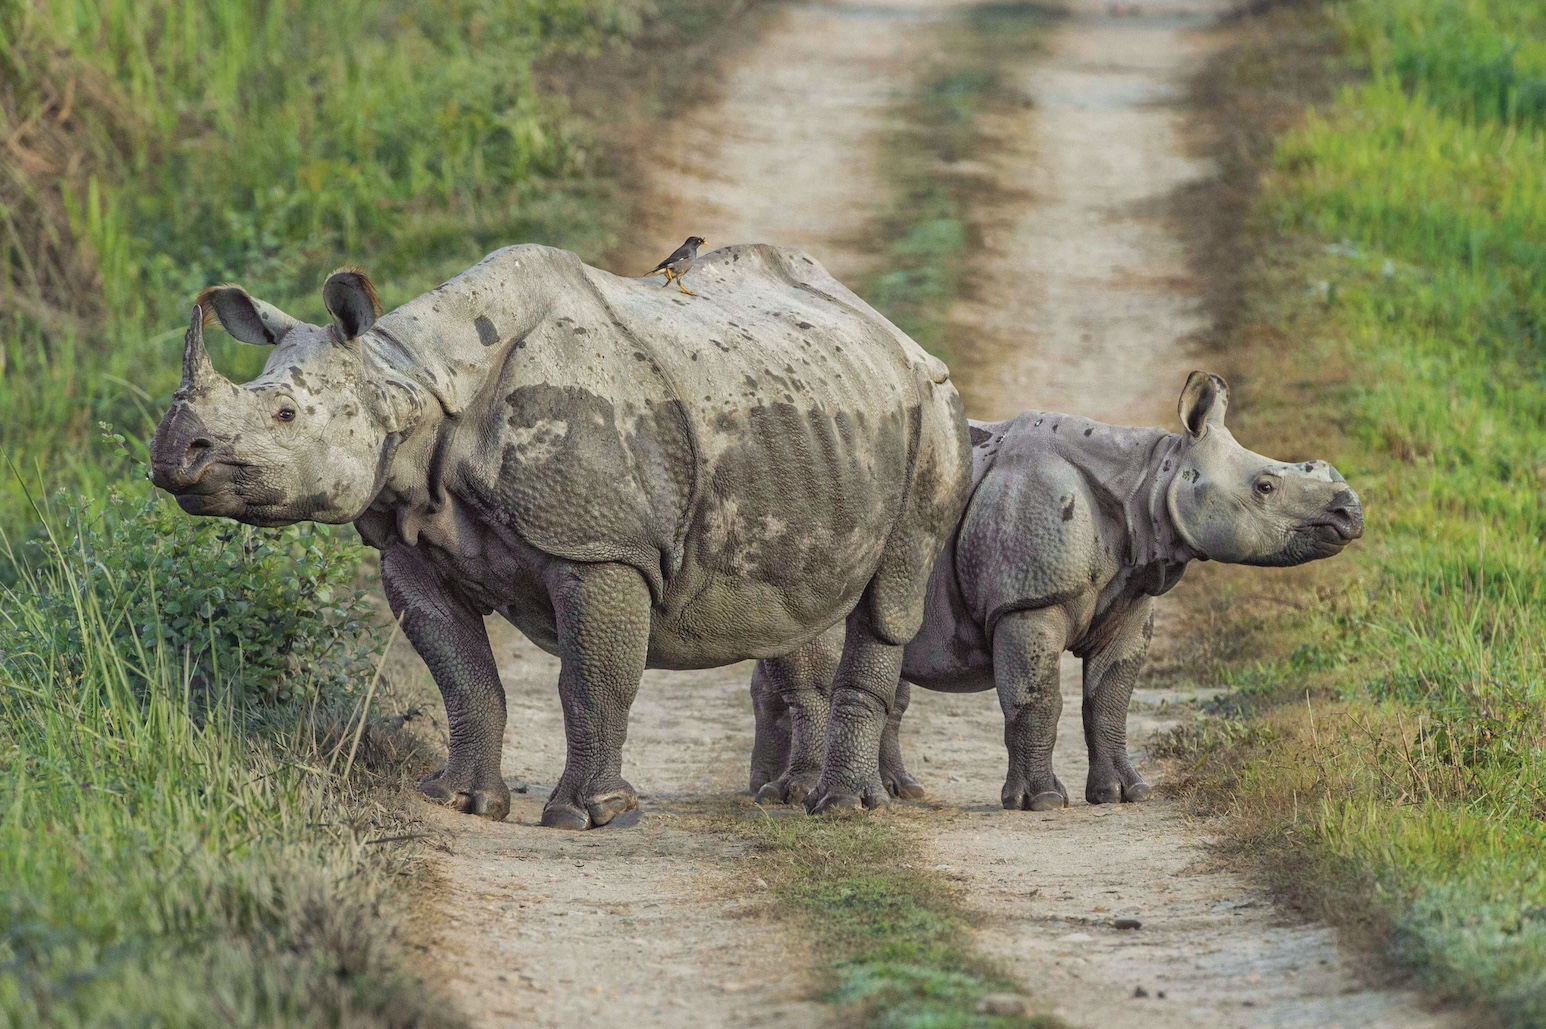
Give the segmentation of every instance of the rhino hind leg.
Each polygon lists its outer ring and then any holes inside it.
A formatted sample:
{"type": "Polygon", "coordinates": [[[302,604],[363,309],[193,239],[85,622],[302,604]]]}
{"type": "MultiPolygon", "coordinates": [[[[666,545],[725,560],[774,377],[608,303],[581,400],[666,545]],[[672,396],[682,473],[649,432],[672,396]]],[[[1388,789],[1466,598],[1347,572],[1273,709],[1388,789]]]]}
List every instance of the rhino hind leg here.
{"type": "Polygon", "coordinates": [[[622,749],[626,740],[629,711],[646,665],[651,622],[651,599],[646,583],[636,569],[620,564],[587,564],[562,562],[550,577],[561,663],[559,691],[564,713],[567,753],[565,768],[544,807],[540,823],[547,827],[578,830],[600,826],[638,806],[637,793],[621,776],[622,749]]]}
{"type": "Polygon", "coordinates": [[[753,755],[752,788],[759,803],[801,803],[820,777],[826,745],[831,688],[843,653],[846,626],[840,622],[807,644],[784,657],[760,661],[753,675],[752,690],[757,720],[753,755]]]}
{"type": "Polygon", "coordinates": [[[901,799],[920,800],[926,795],[926,790],[906,771],[901,752],[899,734],[900,724],[910,702],[910,684],[903,680],[898,683],[893,706],[881,737],[880,768],[881,778],[890,796],[901,799]]]}
{"type": "Polygon", "coordinates": [[[890,715],[901,670],[903,647],[882,637],[870,623],[863,606],[849,616],[842,658],[834,678],[829,710],[827,740],[820,776],[803,801],[810,814],[839,813],[889,806],[889,794],[878,770],[881,738],[890,715]]]}
{"type": "Polygon", "coordinates": [[[1003,807],[1010,810],[1049,811],[1068,806],[1068,791],[1054,773],[1052,759],[1062,702],[1060,678],[1060,661],[1069,626],[1060,608],[1013,612],[1002,617],[993,630],[994,679],[1005,720],[1005,741],[1008,754],[1008,770],[1001,796],[1003,807]]]}
{"type": "Polygon", "coordinates": [[[504,690],[481,617],[454,598],[415,550],[402,546],[386,547],[381,556],[382,581],[395,617],[401,620],[403,632],[426,663],[442,694],[449,724],[450,748],[446,767],[422,780],[420,790],[427,798],[466,813],[503,821],[510,809],[510,791],[499,773],[506,714],[504,690]]]}
{"type": "Polygon", "coordinates": [[[1151,795],[1151,788],[1133,766],[1127,748],[1126,724],[1129,702],[1152,635],[1152,603],[1144,603],[1130,613],[1104,648],[1087,656],[1084,662],[1083,720],[1089,759],[1086,798],[1090,804],[1144,801],[1151,795]]]}

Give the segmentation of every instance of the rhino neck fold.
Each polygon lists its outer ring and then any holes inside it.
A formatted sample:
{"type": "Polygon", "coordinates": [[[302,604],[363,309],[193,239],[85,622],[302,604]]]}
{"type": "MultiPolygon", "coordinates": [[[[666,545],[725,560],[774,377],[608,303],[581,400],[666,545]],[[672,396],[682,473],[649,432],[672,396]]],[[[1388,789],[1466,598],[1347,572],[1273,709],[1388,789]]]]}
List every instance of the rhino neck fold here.
{"type": "Polygon", "coordinates": [[[1149,595],[1159,595],[1170,590],[1180,579],[1188,562],[1202,556],[1185,540],[1170,513],[1168,495],[1181,467],[1182,437],[1177,434],[1166,433],[1156,437],[1141,460],[1132,469],[1136,474],[1119,476],[1107,486],[1121,492],[1116,498],[1121,504],[1128,542],[1127,563],[1131,581],[1149,595]]]}

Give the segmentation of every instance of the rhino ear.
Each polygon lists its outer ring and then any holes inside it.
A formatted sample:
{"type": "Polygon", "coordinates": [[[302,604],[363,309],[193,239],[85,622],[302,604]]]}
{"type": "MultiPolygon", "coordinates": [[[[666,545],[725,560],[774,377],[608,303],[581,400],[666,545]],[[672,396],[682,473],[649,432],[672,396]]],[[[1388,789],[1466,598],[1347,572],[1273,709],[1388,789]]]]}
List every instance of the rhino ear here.
{"type": "Polygon", "coordinates": [[[1228,404],[1229,392],[1227,384],[1221,376],[1194,370],[1189,376],[1179,399],[1179,414],[1189,436],[1194,439],[1200,438],[1206,433],[1208,425],[1224,425],[1228,404]]]}
{"type": "Polygon", "coordinates": [[[276,307],[250,297],[241,287],[229,284],[207,287],[199,294],[196,304],[204,310],[204,327],[209,327],[216,320],[233,337],[247,344],[272,346],[290,329],[299,322],[276,307]]]}
{"type": "Polygon", "coordinates": [[[322,289],[324,302],[342,339],[347,341],[358,337],[372,326],[381,313],[381,307],[374,287],[362,269],[346,267],[332,273],[325,282],[322,289]]]}

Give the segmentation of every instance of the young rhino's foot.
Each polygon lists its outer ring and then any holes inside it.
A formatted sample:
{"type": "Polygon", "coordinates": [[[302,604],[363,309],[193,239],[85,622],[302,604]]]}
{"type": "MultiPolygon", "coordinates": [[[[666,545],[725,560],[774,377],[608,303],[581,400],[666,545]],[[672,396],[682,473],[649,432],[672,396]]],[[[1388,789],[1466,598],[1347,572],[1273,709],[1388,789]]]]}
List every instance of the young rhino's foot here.
{"type": "Polygon", "coordinates": [[[1021,778],[1011,773],[1002,791],[1001,798],[1003,807],[1008,810],[1020,810],[1040,812],[1058,810],[1068,806],[1067,789],[1055,775],[1021,778]]]}
{"type": "Polygon", "coordinates": [[[510,790],[500,777],[477,776],[469,772],[453,771],[449,766],[421,780],[419,790],[426,798],[464,813],[472,814],[498,821],[505,820],[510,810],[510,790]]]}
{"type": "Polygon", "coordinates": [[[900,764],[888,765],[883,761],[881,769],[881,779],[889,795],[896,798],[908,800],[922,800],[927,792],[900,764]]]}
{"type": "Polygon", "coordinates": [[[541,818],[541,826],[569,830],[583,830],[604,825],[617,816],[638,807],[637,795],[630,785],[619,779],[608,788],[586,788],[562,780],[555,788],[544,806],[541,818]]]}
{"type": "Polygon", "coordinates": [[[797,804],[803,802],[815,785],[820,775],[819,769],[799,772],[787,772],[768,782],[756,791],[755,799],[758,804],[797,804]]]}
{"type": "Polygon", "coordinates": [[[838,815],[868,809],[883,809],[889,806],[890,796],[884,783],[877,774],[867,782],[828,781],[824,775],[806,796],[804,802],[807,813],[812,815],[825,814],[838,815]]]}
{"type": "Polygon", "coordinates": [[[1124,802],[1133,803],[1145,801],[1151,796],[1152,789],[1129,763],[1125,762],[1103,768],[1092,762],[1090,774],[1087,780],[1086,799],[1089,804],[1094,805],[1124,802]]]}

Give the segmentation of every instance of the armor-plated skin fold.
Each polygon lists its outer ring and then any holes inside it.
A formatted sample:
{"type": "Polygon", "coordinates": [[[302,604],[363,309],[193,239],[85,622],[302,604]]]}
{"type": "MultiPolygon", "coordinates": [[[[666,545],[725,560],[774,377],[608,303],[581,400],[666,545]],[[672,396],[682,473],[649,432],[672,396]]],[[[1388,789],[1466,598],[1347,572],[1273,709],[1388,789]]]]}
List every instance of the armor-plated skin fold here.
{"type": "MultiPolygon", "coordinates": [[[[1244,449],[1224,426],[1229,391],[1221,378],[1194,371],[1180,398],[1183,433],[1111,426],[1068,415],[1029,411],[1006,423],[970,423],[974,463],[972,496],[931,577],[923,628],[905,649],[900,685],[881,744],[881,778],[893,796],[920,797],[924,791],[904,769],[897,732],[908,699],[907,683],[952,693],[997,689],[1004,714],[1008,771],[1001,799],[1006,808],[1042,810],[1066,805],[1068,794],[1053,772],[1052,755],[1061,706],[1059,663],[1065,649],[1083,659],[1083,718],[1090,763],[1085,796],[1089,804],[1143,800],[1150,791],[1127,755],[1127,706],[1151,638],[1153,598],[1172,589],[1193,559],[1282,567],[1333,556],[1364,531],[1359,499],[1337,471],[1323,461],[1281,463],[1244,449]]],[[[792,654],[759,663],[752,685],[757,727],[750,788],[763,800],[798,800],[811,787],[813,757],[799,728],[826,704],[824,674],[843,644],[835,629],[792,654]],[[771,755],[783,755],[785,770],[774,772],[771,755]]]]}
{"type": "Polygon", "coordinates": [[[572,254],[540,246],[507,247],[445,284],[378,318],[373,288],[355,268],[334,273],[323,290],[332,324],[305,325],[229,285],[205,290],[200,304],[238,339],[275,348],[262,377],[238,387],[208,367],[197,311],[185,352],[185,379],[152,444],[153,477],[189,511],[273,526],[305,519],[351,523],[382,556],[382,576],[394,613],[442,688],[452,733],[448,766],[422,784],[427,795],[463,810],[502,819],[510,803],[499,769],[505,702],[481,617],[496,611],[560,659],[569,760],[543,814],[544,824],[577,829],[604,823],[637,802],[619,773],[629,705],[644,667],[694,668],[786,654],[840,624],[852,656],[840,662],[816,809],[884,805],[887,793],[876,772],[880,736],[891,715],[902,648],[921,624],[927,576],[970,490],[970,457],[964,415],[945,368],[801,252],[751,244],[720,249],[697,260],[695,300],[585,266],[572,254]]]}

